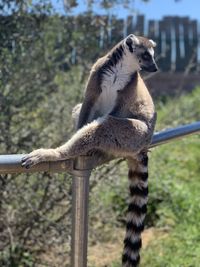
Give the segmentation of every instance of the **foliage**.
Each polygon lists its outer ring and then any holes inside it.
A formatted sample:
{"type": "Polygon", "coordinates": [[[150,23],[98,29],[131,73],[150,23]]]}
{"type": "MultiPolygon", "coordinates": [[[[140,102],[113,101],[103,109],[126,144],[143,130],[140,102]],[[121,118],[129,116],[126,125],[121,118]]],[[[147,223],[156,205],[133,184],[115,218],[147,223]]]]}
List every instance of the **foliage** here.
{"type": "MultiPolygon", "coordinates": [[[[55,15],[50,18],[51,22],[49,24],[48,7],[38,4],[33,6],[34,13],[26,12],[17,5],[13,14],[5,15],[6,9],[5,5],[1,10],[4,15],[0,17],[0,45],[1,49],[0,58],[1,77],[0,82],[0,148],[1,154],[16,153],[26,153],[34,148],[42,146],[56,146],[69,138],[72,132],[71,113],[72,106],[79,101],[81,87],[83,68],[79,67],[71,67],[71,72],[65,73],[69,69],[70,61],[70,52],[65,45],[71,33],[68,28],[63,25],[62,20],[55,15]],[[62,31],[61,35],[57,30],[58,28],[62,31]]],[[[69,178],[67,174],[58,175],[40,174],[31,175],[0,175],[0,182],[0,266],[13,267],[44,265],[52,261],[55,257],[55,264],[61,265],[63,261],[68,262],[67,251],[69,251],[69,245],[65,245],[70,233],[70,210],[71,191],[69,178]],[[51,251],[50,260],[46,260],[45,251],[51,251]],[[58,260],[56,256],[58,253],[61,255],[58,260]],[[60,253],[61,247],[64,252],[60,253]]],[[[12,2],[7,1],[12,8],[12,2]]]]}
{"type": "Polygon", "coordinates": [[[174,144],[170,144],[154,151],[151,160],[152,164],[151,173],[151,177],[154,177],[154,173],[156,173],[158,177],[153,178],[150,184],[150,208],[152,204],[156,206],[155,211],[157,219],[154,223],[157,227],[164,228],[168,236],[153,241],[144,252],[144,267],[149,265],[154,266],[198,266],[200,258],[199,257],[200,244],[199,239],[200,216],[199,215],[199,196],[200,184],[198,179],[199,177],[199,163],[200,157],[199,148],[200,150],[199,136],[193,136],[185,139],[174,144]]]}
{"type": "Polygon", "coordinates": [[[177,96],[177,98],[170,98],[164,101],[165,102],[159,101],[158,106],[159,111],[158,116],[157,130],[159,130],[163,129],[167,127],[174,127],[178,125],[194,122],[192,121],[198,121],[200,116],[200,111],[198,107],[199,106],[200,96],[200,88],[197,88],[190,93],[191,94],[177,96]],[[178,105],[177,103],[178,100],[178,105]]]}
{"type": "MultiPolygon", "coordinates": [[[[113,7],[120,6],[121,6],[128,9],[132,9],[134,5],[134,0],[102,0],[100,1],[88,0],[86,4],[88,9],[92,10],[98,7],[100,7],[106,10],[107,10],[113,7]]],[[[80,1],[76,0],[63,0],[66,11],[67,12],[69,12],[78,7],[79,7],[80,3],[80,1]]],[[[142,2],[148,2],[151,0],[139,0],[142,2]]],[[[180,1],[182,0],[173,0],[176,2],[180,1]]]]}
{"type": "MultiPolygon", "coordinates": [[[[97,6],[102,8],[106,10],[111,8],[117,6],[121,5],[126,8],[131,8],[133,5],[134,0],[102,0],[97,2],[97,1],[92,0],[88,0],[86,4],[85,4],[89,10],[93,10],[93,9],[97,8],[97,6]]],[[[64,5],[67,12],[71,11],[75,8],[76,8],[80,5],[80,1],[76,0],[64,0],[64,5]]],[[[150,1],[148,0],[142,0],[140,1],[146,2],[150,1]]]]}

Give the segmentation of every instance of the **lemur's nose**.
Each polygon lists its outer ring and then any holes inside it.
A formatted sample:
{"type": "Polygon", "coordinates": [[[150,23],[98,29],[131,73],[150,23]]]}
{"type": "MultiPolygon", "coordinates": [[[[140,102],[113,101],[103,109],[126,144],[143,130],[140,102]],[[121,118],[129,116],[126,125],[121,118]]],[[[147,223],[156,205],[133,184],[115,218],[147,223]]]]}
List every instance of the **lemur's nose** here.
{"type": "Polygon", "coordinates": [[[156,63],[152,64],[150,67],[150,71],[152,72],[154,72],[158,71],[158,67],[156,63]]]}
{"type": "Polygon", "coordinates": [[[156,66],[153,67],[155,68],[151,71],[154,72],[158,71],[158,67],[156,66]]]}

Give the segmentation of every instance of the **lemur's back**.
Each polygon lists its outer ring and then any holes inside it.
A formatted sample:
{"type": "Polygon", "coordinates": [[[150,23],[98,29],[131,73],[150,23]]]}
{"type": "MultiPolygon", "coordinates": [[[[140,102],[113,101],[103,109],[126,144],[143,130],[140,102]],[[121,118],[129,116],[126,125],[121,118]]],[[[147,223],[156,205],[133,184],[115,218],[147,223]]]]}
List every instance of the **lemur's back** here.
{"type": "MultiPolygon", "coordinates": [[[[102,67],[100,63],[100,69],[95,70],[91,73],[90,80],[94,80],[93,83],[94,88],[92,89],[98,88],[95,94],[96,97],[94,106],[91,110],[86,123],[93,121],[93,120],[103,116],[110,115],[123,118],[135,118],[142,119],[146,121],[152,120],[155,114],[154,105],[151,97],[145,84],[138,71],[131,73],[126,73],[119,75],[118,72],[120,71],[120,67],[117,66],[107,73],[102,75],[102,67]],[[100,81],[95,78],[100,75],[101,77],[100,81]],[[120,76],[117,77],[116,74],[120,76]],[[98,83],[101,81],[101,84],[98,83]]],[[[91,89],[88,93],[86,88],[86,98],[88,98],[87,94],[91,94],[91,89]]],[[[98,65],[98,61],[96,64],[98,65]]]]}

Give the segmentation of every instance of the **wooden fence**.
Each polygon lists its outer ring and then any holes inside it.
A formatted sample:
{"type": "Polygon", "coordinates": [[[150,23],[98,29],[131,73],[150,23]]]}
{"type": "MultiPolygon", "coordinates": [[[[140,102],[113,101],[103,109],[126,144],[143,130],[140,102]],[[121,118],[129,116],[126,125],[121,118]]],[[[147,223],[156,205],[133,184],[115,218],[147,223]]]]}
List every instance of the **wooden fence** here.
{"type": "MultiPolygon", "coordinates": [[[[180,72],[184,72],[188,68],[188,72],[198,72],[200,69],[200,28],[197,20],[193,20],[188,17],[167,16],[160,20],[147,20],[144,15],[130,16],[124,19],[120,19],[114,16],[98,16],[89,13],[74,16],[61,16],[57,18],[62,23],[64,28],[68,32],[59,32],[60,35],[68,35],[68,41],[64,36],[60,36],[57,45],[62,48],[65,47],[64,53],[59,56],[63,59],[67,53],[71,54],[71,63],[75,64],[79,63],[82,64],[81,60],[93,61],[130,33],[134,33],[137,35],[147,36],[157,42],[156,54],[158,55],[158,65],[161,70],[167,72],[171,71],[180,72]],[[73,42],[66,45],[66,41],[68,42],[72,36],[73,42]]],[[[0,36],[3,41],[1,45],[7,45],[11,50],[15,48],[16,37],[18,30],[16,27],[16,19],[14,15],[10,16],[0,16],[0,26],[2,30],[0,36]],[[11,39],[7,40],[3,31],[5,27],[10,27],[11,33],[11,39]]],[[[32,36],[38,33],[40,23],[43,23],[44,17],[30,14],[25,18],[21,18],[23,24],[32,29],[32,36]]],[[[54,16],[48,16],[49,23],[52,23],[54,16]]]]}
{"type": "MultiPolygon", "coordinates": [[[[200,33],[197,20],[192,20],[188,17],[166,16],[161,20],[146,20],[144,15],[139,15],[137,16],[129,16],[124,19],[119,19],[113,16],[110,17],[106,16],[94,16],[92,26],[88,28],[88,31],[99,32],[99,46],[102,48],[106,48],[116,43],[127,35],[133,33],[150,37],[157,42],[157,46],[156,51],[159,56],[159,66],[162,71],[170,71],[183,72],[189,65],[189,71],[198,71],[200,63],[200,33]],[[95,30],[95,24],[97,28],[95,30]]],[[[77,28],[82,28],[83,23],[87,21],[87,15],[82,15],[77,17],[71,17],[76,21],[75,23],[77,28]]]]}

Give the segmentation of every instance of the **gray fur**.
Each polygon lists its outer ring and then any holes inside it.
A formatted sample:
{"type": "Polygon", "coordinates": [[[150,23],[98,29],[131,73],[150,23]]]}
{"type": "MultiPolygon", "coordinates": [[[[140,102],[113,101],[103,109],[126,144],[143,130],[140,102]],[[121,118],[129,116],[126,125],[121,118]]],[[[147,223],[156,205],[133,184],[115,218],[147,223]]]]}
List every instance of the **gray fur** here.
{"type": "MultiPolygon", "coordinates": [[[[112,54],[116,54],[115,49],[118,51],[124,41],[119,43],[114,49],[105,56],[97,61],[92,68],[86,88],[85,97],[83,104],[78,106],[80,113],[78,125],[76,124],[79,129],[67,143],[55,149],[43,149],[35,150],[23,159],[23,166],[29,167],[43,161],[66,159],[75,157],[86,154],[93,149],[98,149],[115,155],[121,157],[135,155],[150,143],[153,132],[156,119],[153,102],[143,81],[138,72],[140,68],[139,59],[137,55],[138,51],[144,50],[151,47],[151,43],[146,39],[140,39],[144,37],[137,37],[140,41],[138,48],[134,43],[135,51],[134,56],[124,44],[120,51],[119,61],[113,62],[112,54]],[[103,92],[101,86],[103,82],[105,75],[114,75],[120,78],[125,77],[126,80],[122,79],[123,83],[116,93],[116,100],[110,114],[102,114],[101,110],[94,110],[95,105],[103,92]],[[105,70],[105,61],[109,67],[108,74],[105,70]],[[122,71],[127,69],[126,73],[120,76],[120,71],[122,71]],[[117,67],[117,73],[112,74],[110,70],[114,72],[117,67]],[[112,67],[109,63],[110,59],[112,63],[112,67]],[[131,73],[131,63],[133,68],[131,73]],[[101,117],[97,118],[99,113],[101,117]],[[126,60],[129,61],[126,65],[126,60]]],[[[147,62],[145,67],[149,68],[149,62],[147,62]]],[[[110,94],[113,91],[110,85],[110,94]]]]}

